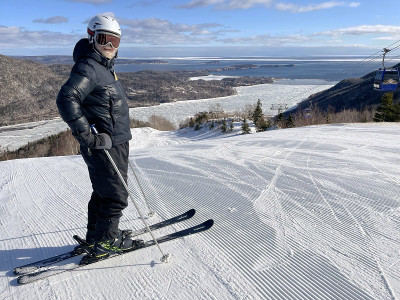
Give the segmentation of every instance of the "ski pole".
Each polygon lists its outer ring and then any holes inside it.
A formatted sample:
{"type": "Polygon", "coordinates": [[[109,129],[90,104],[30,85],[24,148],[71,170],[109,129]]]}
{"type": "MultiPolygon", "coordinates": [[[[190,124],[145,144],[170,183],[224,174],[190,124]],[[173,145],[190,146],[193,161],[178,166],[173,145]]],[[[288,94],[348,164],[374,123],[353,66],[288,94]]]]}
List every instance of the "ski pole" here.
{"type": "MultiPolygon", "coordinates": [[[[132,196],[125,181],[122,176],[117,166],[109,153],[107,149],[103,149],[117,174],[121,181],[136,209],[139,214],[141,219],[145,226],[147,230],[150,234],[153,240],[157,246],[162,255],[161,260],[163,262],[169,262],[170,260],[170,254],[164,254],[159,244],[152,231],[145,220],[143,215],[138,206],[136,202],[132,196]]],[[[90,125],[93,134],[97,136],[98,132],[94,125],[90,125]]]]}
{"type": "Polygon", "coordinates": [[[144,191],[136,173],[130,161],[128,159],[128,162],[133,174],[134,174],[135,178],[141,192],[142,196],[144,199],[146,204],[149,211],[148,215],[150,218],[154,216],[155,215],[155,211],[151,210],[149,203],[146,196],[145,195],[144,191]]]}

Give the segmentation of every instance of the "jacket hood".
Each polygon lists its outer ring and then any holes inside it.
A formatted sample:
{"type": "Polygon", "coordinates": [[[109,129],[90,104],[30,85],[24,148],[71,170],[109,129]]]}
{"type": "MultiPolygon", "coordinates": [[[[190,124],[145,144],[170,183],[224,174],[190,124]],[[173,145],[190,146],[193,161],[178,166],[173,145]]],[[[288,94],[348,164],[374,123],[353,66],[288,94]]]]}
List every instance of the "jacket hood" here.
{"type": "Polygon", "coordinates": [[[88,39],[86,38],[82,38],[84,39],[79,40],[75,46],[73,53],[73,59],[76,64],[80,59],[87,58],[91,58],[95,60],[109,69],[113,67],[114,63],[114,58],[110,60],[105,58],[96,51],[94,50],[93,45],[94,44],[90,44],[88,39]]]}

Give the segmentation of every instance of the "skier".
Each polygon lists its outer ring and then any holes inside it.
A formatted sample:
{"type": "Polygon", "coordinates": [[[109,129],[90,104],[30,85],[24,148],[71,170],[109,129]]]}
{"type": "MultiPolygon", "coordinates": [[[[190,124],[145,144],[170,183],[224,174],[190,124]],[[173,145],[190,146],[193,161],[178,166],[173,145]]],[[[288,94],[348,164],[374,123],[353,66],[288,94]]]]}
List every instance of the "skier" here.
{"type": "Polygon", "coordinates": [[[127,176],[129,149],[129,140],[131,139],[129,111],[125,95],[114,71],[114,60],[117,56],[121,35],[120,26],[114,18],[104,15],[97,15],[90,20],[87,28],[88,38],[81,39],[75,46],[73,53],[74,64],[69,78],[60,90],[56,101],[61,118],[67,122],[74,136],[80,142],[80,151],[87,166],[93,190],[88,206],[88,217],[86,241],[93,246],[91,256],[99,259],[114,253],[130,249],[135,246],[135,241],[130,238],[129,231],[123,231],[118,229],[119,222],[123,209],[127,207],[128,194],[109,160],[106,155],[104,149],[108,150],[123,177],[126,183],[127,176]],[[95,125],[98,132],[96,136],[91,131],[90,125],[95,125]]]}

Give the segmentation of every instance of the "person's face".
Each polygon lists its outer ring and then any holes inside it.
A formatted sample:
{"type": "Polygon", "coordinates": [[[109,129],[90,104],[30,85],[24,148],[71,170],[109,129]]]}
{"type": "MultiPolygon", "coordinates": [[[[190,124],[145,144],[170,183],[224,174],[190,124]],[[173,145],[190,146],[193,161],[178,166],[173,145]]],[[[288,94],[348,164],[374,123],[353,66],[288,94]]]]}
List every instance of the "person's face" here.
{"type": "Polygon", "coordinates": [[[108,59],[113,59],[115,56],[118,49],[113,47],[109,44],[103,46],[98,44],[99,43],[95,42],[95,46],[96,50],[98,50],[102,55],[108,59]]]}
{"type": "Polygon", "coordinates": [[[109,59],[110,59],[114,58],[118,49],[120,42],[120,37],[114,34],[99,31],[98,33],[97,31],[94,38],[95,42],[95,46],[96,50],[100,52],[103,56],[109,59]]]}

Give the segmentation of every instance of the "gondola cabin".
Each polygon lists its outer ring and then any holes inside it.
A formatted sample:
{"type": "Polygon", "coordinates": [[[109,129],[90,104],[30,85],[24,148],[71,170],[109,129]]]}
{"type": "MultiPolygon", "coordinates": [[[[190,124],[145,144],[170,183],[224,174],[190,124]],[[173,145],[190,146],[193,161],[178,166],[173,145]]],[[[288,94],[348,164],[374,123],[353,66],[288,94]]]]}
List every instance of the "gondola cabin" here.
{"type": "Polygon", "coordinates": [[[400,80],[399,72],[398,68],[382,68],[377,71],[374,82],[374,89],[378,91],[386,92],[395,91],[397,88],[399,84],[400,80]]]}

